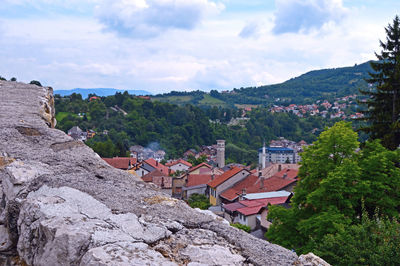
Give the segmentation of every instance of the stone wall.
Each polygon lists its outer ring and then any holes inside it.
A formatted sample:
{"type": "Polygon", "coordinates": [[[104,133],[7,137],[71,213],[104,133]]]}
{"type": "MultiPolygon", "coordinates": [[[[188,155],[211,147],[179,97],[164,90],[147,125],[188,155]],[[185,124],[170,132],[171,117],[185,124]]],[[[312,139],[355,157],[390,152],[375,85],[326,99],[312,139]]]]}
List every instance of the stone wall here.
{"type": "Polygon", "coordinates": [[[51,88],[40,87],[21,83],[0,81],[0,255],[0,264],[10,265],[187,265],[209,264],[214,265],[291,265],[299,262],[296,254],[279,246],[257,239],[246,233],[230,226],[223,220],[206,212],[192,209],[182,201],[170,198],[153,185],[144,183],[129,174],[109,166],[95,153],[81,142],[74,140],[61,131],[55,129],[54,102],[51,88]]]}

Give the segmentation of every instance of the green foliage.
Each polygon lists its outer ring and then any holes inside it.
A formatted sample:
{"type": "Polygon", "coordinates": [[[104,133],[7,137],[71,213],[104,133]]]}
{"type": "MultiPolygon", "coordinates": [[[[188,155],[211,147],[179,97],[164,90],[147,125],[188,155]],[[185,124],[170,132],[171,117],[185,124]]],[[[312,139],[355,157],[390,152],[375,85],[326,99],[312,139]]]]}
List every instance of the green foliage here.
{"type": "Polygon", "coordinates": [[[41,83],[40,82],[36,80],[32,80],[31,82],[30,80],[30,84],[36,85],[40,87],[42,87],[41,83]]]}
{"type": "Polygon", "coordinates": [[[193,208],[199,208],[203,210],[207,210],[211,205],[210,206],[209,200],[205,195],[194,193],[189,197],[188,202],[189,206],[193,208]]]}
{"type": "Polygon", "coordinates": [[[364,211],[361,223],[352,225],[334,234],[329,234],[324,237],[323,241],[316,246],[314,253],[323,258],[332,265],[398,265],[400,258],[400,222],[396,219],[389,219],[375,215],[371,220],[366,212],[364,211]]]}
{"type": "Polygon", "coordinates": [[[0,75],[0,80],[5,81],[6,81],[6,78],[5,78],[1,76],[0,75]]]}
{"type": "Polygon", "coordinates": [[[202,163],[207,161],[207,157],[206,155],[202,155],[197,158],[195,158],[195,156],[191,154],[190,154],[187,159],[188,162],[192,164],[192,166],[196,166],[202,163]]]}
{"type": "Polygon", "coordinates": [[[249,226],[238,223],[231,223],[230,225],[244,231],[248,233],[250,233],[251,229],[249,226]]]}
{"type": "Polygon", "coordinates": [[[394,151],[387,150],[377,141],[367,142],[361,151],[356,152],[359,145],[357,135],[352,129],[350,123],[340,122],[321,134],[316,142],[302,153],[302,165],[299,172],[299,179],[292,202],[292,209],[287,209],[277,206],[271,206],[268,217],[273,223],[266,235],[269,240],[289,248],[293,248],[299,253],[315,252],[316,248],[324,245],[325,237],[329,235],[334,235],[347,230],[353,225],[358,225],[362,214],[362,199],[365,199],[365,209],[368,215],[372,217],[375,210],[379,210],[379,214],[390,218],[398,216],[398,209],[400,205],[400,170],[397,165],[400,160],[400,150],[394,151]]]}
{"type": "Polygon", "coordinates": [[[13,76],[10,80],[10,81],[15,82],[18,80],[14,77],[13,76]]]}
{"type": "Polygon", "coordinates": [[[378,62],[372,62],[371,66],[374,72],[369,74],[370,78],[366,80],[372,85],[377,86],[368,90],[361,90],[362,93],[369,96],[365,104],[368,109],[364,111],[365,119],[369,124],[361,129],[370,134],[372,139],[381,139],[384,146],[392,150],[396,149],[400,144],[400,56],[400,18],[396,15],[392,25],[389,24],[385,30],[387,35],[385,42],[379,41],[383,51],[376,55],[379,60],[378,62]]]}
{"type": "MultiPolygon", "coordinates": [[[[109,158],[119,155],[121,156],[120,152],[115,146],[109,138],[106,139],[108,140],[102,141],[97,141],[97,142],[92,139],[86,142],[86,144],[90,147],[97,153],[102,157],[109,158]]],[[[122,156],[126,156],[126,154],[122,154],[122,156]]]]}
{"type": "MultiPolygon", "coordinates": [[[[99,133],[107,129],[110,133],[110,138],[114,146],[119,150],[117,154],[125,154],[131,145],[137,144],[145,146],[152,142],[158,142],[167,153],[168,158],[180,158],[187,149],[197,149],[202,145],[210,145],[216,143],[216,139],[225,139],[227,144],[226,149],[226,161],[250,164],[257,161],[257,151],[262,145],[263,140],[268,141],[281,136],[296,141],[304,140],[308,142],[315,140],[315,135],[311,132],[315,128],[322,128],[333,121],[326,122],[320,117],[299,118],[295,115],[286,113],[272,114],[265,107],[252,111],[249,115],[249,120],[241,126],[228,126],[224,124],[234,117],[241,116],[241,111],[237,109],[215,107],[204,110],[191,105],[179,106],[162,102],[139,99],[126,93],[117,93],[113,96],[102,97],[98,100],[84,100],[80,94],[74,93],[65,97],[55,96],[57,127],[65,132],[75,125],[84,130],[92,129],[99,133]],[[115,105],[124,110],[127,116],[115,109],[115,105]],[[209,122],[218,120],[222,123],[209,122]],[[78,113],[85,114],[79,117],[78,113]]],[[[107,140],[97,135],[91,142],[103,142],[107,140]]],[[[206,160],[204,156],[194,161],[194,166],[206,160]]]]}

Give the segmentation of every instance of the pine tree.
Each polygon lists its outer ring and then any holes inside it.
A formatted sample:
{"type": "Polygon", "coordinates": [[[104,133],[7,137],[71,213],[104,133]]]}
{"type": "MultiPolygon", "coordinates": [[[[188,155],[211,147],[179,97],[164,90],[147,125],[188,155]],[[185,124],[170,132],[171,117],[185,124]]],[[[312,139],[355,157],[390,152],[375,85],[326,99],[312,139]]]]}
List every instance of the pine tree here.
{"type": "Polygon", "coordinates": [[[391,26],[390,23],[386,29],[386,41],[379,41],[382,48],[381,54],[375,53],[379,61],[371,62],[371,66],[374,71],[373,73],[369,73],[370,77],[367,81],[370,85],[370,90],[360,92],[370,97],[365,103],[368,108],[364,111],[365,119],[369,125],[361,129],[370,134],[372,139],[381,139],[384,146],[392,150],[396,149],[400,143],[400,18],[396,16],[391,26]]]}

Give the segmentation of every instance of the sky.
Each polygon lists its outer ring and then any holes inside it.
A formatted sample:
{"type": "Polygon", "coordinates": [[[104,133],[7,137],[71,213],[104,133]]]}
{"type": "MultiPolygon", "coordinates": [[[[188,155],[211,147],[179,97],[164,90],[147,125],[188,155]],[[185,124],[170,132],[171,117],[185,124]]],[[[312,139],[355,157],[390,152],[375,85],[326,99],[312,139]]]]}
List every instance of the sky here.
{"type": "Polygon", "coordinates": [[[312,70],[348,66],[375,59],[374,52],[380,52],[379,41],[385,38],[385,27],[392,21],[400,7],[400,1],[396,0],[67,0],[0,0],[0,75],[8,79],[15,76],[18,81],[28,82],[34,79],[55,89],[92,88],[106,88],[146,90],[152,93],[198,90],[209,91],[213,89],[222,90],[279,83],[312,70]]]}

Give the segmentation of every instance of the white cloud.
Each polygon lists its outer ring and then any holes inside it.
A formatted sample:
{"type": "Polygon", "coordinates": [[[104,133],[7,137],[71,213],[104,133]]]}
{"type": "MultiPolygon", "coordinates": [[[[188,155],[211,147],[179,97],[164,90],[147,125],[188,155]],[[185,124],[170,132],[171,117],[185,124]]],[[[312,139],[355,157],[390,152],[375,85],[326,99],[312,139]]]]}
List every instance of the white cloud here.
{"type": "MultiPolygon", "coordinates": [[[[273,34],[272,30],[275,24],[273,11],[267,12],[232,14],[225,11],[216,16],[206,16],[209,12],[204,14],[192,30],[177,30],[176,24],[161,26],[150,20],[137,20],[142,24],[155,25],[157,38],[120,38],[112,33],[102,31],[104,26],[97,17],[66,14],[58,15],[26,17],[5,17],[0,11],[0,26],[3,22],[3,32],[0,39],[0,75],[10,78],[14,76],[23,81],[38,80],[57,89],[69,89],[77,87],[111,87],[123,89],[144,89],[155,93],[173,90],[209,89],[228,89],[280,82],[314,69],[352,65],[374,58],[373,52],[379,50],[378,40],[384,38],[384,28],[394,15],[375,17],[358,10],[350,9],[351,15],[337,24],[334,20],[326,21],[316,30],[301,29],[299,33],[285,34],[273,34]],[[238,35],[248,25],[248,38],[238,35]],[[167,30],[169,34],[158,34],[167,30]]],[[[136,8],[145,8],[155,1],[141,1],[146,5],[135,4],[136,8]]],[[[131,19],[129,10],[126,20],[123,14],[114,14],[128,23],[131,19]]],[[[99,0],[98,4],[105,4],[104,0],[99,0]]],[[[212,3],[205,0],[201,3],[212,3]]]]}
{"type": "Polygon", "coordinates": [[[181,29],[188,30],[192,29],[201,22],[206,15],[219,12],[224,6],[208,0],[124,0],[103,0],[97,6],[96,14],[100,22],[104,25],[106,30],[117,32],[121,36],[133,38],[147,38],[157,36],[169,29],[181,29]]]}
{"type": "Polygon", "coordinates": [[[346,16],[347,10],[343,7],[342,0],[275,0],[277,10],[275,14],[275,25],[272,31],[276,34],[289,33],[307,32],[313,29],[319,29],[329,22],[339,22],[346,16]]]}
{"type": "Polygon", "coordinates": [[[254,21],[247,23],[243,28],[239,34],[239,36],[243,38],[258,37],[260,34],[261,29],[263,25],[260,22],[254,21]]]}

